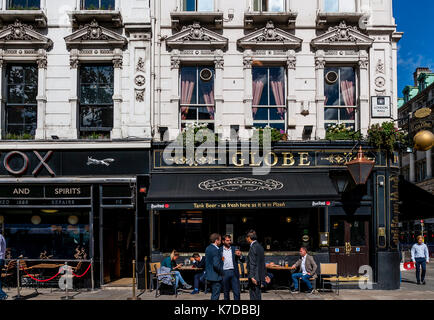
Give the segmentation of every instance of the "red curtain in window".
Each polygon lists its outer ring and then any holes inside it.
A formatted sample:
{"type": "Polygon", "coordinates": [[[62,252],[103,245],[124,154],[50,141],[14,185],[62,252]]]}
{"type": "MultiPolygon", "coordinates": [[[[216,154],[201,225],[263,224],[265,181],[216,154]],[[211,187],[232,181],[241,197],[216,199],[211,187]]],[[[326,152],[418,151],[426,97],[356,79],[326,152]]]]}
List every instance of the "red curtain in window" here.
{"type": "MultiPolygon", "coordinates": [[[[271,86],[272,90],[276,103],[277,106],[284,106],[285,104],[284,88],[284,84],[283,81],[271,81],[271,86]]],[[[279,116],[280,116],[281,120],[284,120],[285,116],[285,108],[279,107],[281,108],[277,108],[279,116]]]]}
{"type": "Polygon", "coordinates": [[[214,102],[215,104],[214,98],[214,94],[213,90],[208,91],[210,92],[203,92],[203,98],[205,102],[206,105],[208,105],[210,106],[207,106],[207,110],[210,115],[210,119],[213,120],[214,120],[214,102]]]}
{"type": "MultiPolygon", "coordinates": [[[[354,96],[355,89],[354,84],[354,82],[345,80],[341,82],[341,90],[343,99],[346,106],[353,106],[355,105],[354,96]]],[[[355,115],[354,108],[347,108],[347,112],[350,117],[350,120],[355,120],[355,115]]]]}
{"type": "MultiPolygon", "coordinates": [[[[257,81],[253,81],[253,106],[256,106],[259,105],[263,91],[265,84],[263,81],[259,80],[257,81]]],[[[255,107],[252,108],[253,114],[253,116],[255,116],[258,110],[258,108],[253,108],[255,107]]]]}
{"type": "MultiPolygon", "coordinates": [[[[195,75],[185,74],[181,82],[181,103],[182,105],[186,105],[190,104],[193,96],[193,93],[195,85],[195,75]]],[[[186,120],[189,109],[189,107],[187,106],[181,106],[181,116],[182,120],[186,120]]]]}

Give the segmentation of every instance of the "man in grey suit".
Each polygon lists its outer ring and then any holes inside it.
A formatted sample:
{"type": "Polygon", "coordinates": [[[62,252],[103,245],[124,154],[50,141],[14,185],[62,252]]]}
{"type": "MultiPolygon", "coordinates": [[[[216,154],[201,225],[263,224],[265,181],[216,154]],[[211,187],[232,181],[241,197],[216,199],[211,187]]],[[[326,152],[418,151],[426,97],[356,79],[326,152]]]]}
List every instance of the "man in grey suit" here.
{"type": "Polygon", "coordinates": [[[250,244],[250,248],[247,260],[247,268],[249,283],[249,288],[250,300],[261,300],[261,286],[265,284],[265,272],[264,251],[263,247],[258,243],[257,238],[256,232],[254,230],[250,230],[247,234],[246,239],[249,244],[250,244]]]}

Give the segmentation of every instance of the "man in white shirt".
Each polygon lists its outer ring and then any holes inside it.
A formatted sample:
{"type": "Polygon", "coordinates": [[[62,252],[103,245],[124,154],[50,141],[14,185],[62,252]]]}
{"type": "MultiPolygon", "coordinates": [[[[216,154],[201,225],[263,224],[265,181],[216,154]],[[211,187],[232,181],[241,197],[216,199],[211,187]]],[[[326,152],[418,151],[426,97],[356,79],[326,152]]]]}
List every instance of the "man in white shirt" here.
{"type": "Polygon", "coordinates": [[[1,233],[0,232],[0,300],[6,300],[8,296],[7,295],[2,289],[1,276],[1,271],[5,264],[6,245],[6,243],[5,239],[1,233]]]}
{"type": "Polygon", "coordinates": [[[223,264],[223,280],[224,296],[224,300],[230,300],[230,290],[232,289],[234,297],[234,300],[240,300],[240,284],[239,280],[240,276],[238,266],[238,262],[241,261],[243,262],[243,258],[240,251],[236,250],[231,245],[232,243],[230,234],[223,237],[223,246],[219,249],[222,256],[223,264]]]}
{"type": "Polygon", "coordinates": [[[424,240],[422,236],[417,236],[418,243],[414,244],[411,250],[411,258],[414,263],[415,261],[416,269],[416,276],[418,286],[421,282],[424,286],[426,284],[425,280],[426,270],[426,264],[429,263],[429,253],[428,248],[426,244],[424,244],[424,240]],[[422,269],[422,273],[420,276],[420,269],[422,269]]]}
{"type": "Polygon", "coordinates": [[[303,246],[300,250],[300,254],[301,258],[290,268],[294,270],[299,268],[301,272],[296,273],[292,274],[292,278],[294,286],[294,289],[290,292],[294,293],[298,293],[299,287],[298,280],[300,279],[305,282],[308,288],[308,293],[312,293],[312,286],[310,280],[311,278],[316,279],[316,275],[317,265],[312,256],[308,255],[307,249],[303,246]]]}

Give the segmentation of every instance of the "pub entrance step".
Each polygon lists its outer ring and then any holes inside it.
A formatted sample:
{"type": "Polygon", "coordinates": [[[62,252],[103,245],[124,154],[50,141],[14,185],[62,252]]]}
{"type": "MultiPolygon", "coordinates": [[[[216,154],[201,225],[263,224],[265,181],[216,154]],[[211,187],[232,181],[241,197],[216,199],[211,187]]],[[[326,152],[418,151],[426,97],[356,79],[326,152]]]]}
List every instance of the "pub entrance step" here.
{"type": "Polygon", "coordinates": [[[102,288],[107,289],[112,289],[110,288],[119,289],[125,288],[131,290],[132,286],[133,280],[132,278],[122,278],[106,284],[102,286],[102,288]]]}

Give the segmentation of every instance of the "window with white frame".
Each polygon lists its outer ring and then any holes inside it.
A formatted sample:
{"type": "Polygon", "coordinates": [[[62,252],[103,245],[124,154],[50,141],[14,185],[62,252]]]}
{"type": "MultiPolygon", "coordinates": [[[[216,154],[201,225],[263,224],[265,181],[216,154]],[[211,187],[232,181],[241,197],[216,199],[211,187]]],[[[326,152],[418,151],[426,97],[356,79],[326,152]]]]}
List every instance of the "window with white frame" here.
{"type": "Polygon", "coordinates": [[[284,12],[285,10],[285,0],[253,0],[253,7],[254,11],[259,12],[284,12]]]}
{"type": "Polygon", "coordinates": [[[11,64],[7,66],[6,74],[7,96],[5,107],[6,124],[6,134],[9,135],[20,136],[27,135],[34,136],[37,128],[37,100],[36,100],[38,89],[38,70],[36,64],[11,64]]]}
{"type": "Polygon", "coordinates": [[[82,5],[81,6],[83,10],[114,10],[115,8],[115,0],[80,0],[82,1],[82,5]]]}
{"type": "Polygon", "coordinates": [[[183,0],[183,10],[186,11],[204,11],[202,12],[210,11],[214,11],[214,0],[183,0]]]}
{"type": "Polygon", "coordinates": [[[80,103],[79,107],[80,129],[83,136],[87,133],[95,133],[110,132],[113,127],[113,105],[114,83],[114,72],[113,65],[100,65],[84,65],[80,66],[80,78],[79,89],[80,103]]]}
{"type": "Polygon", "coordinates": [[[181,125],[183,128],[189,123],[206,123],[211,130],[213,128],[215,116],[215,109],[214,88],[215,72],[214,67],[202,66],[186,66],[181,68],[180,81],[180,95],[181,99],[180,103],[181,125]]]}
{"type": "Polygon", "coordinates": [[[262,128],[269,126],[278,129],[285,130],[286,108],[285,71],[285,67],[252,67],[253,91],[253,97],[252,108],[254,124],[255,127],[262,128]]]}
{"type": "Polygon", "coordinates": [[[40,9],[40,0],[8,0],[7,3],[7,9],[10,10],[24,10],[22,9],[31,10],[36,10],[40,9]]]}
{"type": "Polygon", "coordinates": [[[355,0],[323,0],[324,2],[324,12],[330,13],[347,12],[355,12],[356,10],[356,4],[355,0]]]}
{"type": "Polygon", "coordinates": [[[355,129],[355,114],[357,101],[356,96],[357,92],[356,79],[356,71],[354,67],[326,67],[325,70],[324,88],[325,96],[325,108],[324,113],[325,127],[327,128],[332,125],[339,124],[344,124],[348,127],[355,129]]]}

